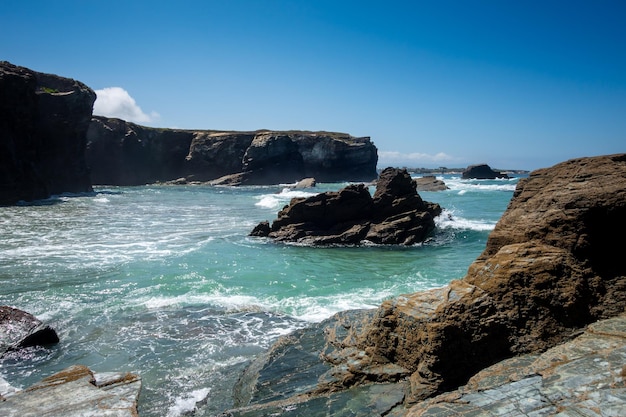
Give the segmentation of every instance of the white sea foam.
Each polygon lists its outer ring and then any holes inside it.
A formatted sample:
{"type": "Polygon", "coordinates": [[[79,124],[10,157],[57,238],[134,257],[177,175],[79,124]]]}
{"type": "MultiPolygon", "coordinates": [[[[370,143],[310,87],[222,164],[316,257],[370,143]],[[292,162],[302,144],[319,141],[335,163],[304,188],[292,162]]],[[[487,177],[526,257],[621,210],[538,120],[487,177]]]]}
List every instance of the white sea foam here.
{"type": "Polygon", "coordinates": [[[255,198],[259,200],[255,205],[259,207],[268,208],[274,210],[279,209],[285,205],[289,203],[292,198],[301,197],[309,197],[317,194],[309,192],[300,190],[296,190],[289,188],[285,188],[279,193],[269,194],[265,194],[255,198]]]}
{"type": "Polygon", "coordinates": [[[442,214],[435,218],[435,224],[440,229],[455,229],[481,231],[490,231],[494,229],[496,222],[492,221],[477,219],[467,219],[455,214],[453,210],[443,209],[442,214]]]}
{"type": "Polygon", "coordinates": [[[175,399],[174,405],[170,406],[167,413],[167,417],[176,417],[185,415],[194,411],[198,403],[206,399],[211,390],[210,388],[203,388],[201,389],[194,390],[179,397],[175,399]]]}
{"type": "Polygon", "coordinates": [[[460,196],[469,191],[482,192],[505,191],[514,191],[519,178],[502,179],[492,180],[464,180],[459,177],[443,178],[445,177],[437,177],[444,181],[451,191],[456,191],[460,196]]]}

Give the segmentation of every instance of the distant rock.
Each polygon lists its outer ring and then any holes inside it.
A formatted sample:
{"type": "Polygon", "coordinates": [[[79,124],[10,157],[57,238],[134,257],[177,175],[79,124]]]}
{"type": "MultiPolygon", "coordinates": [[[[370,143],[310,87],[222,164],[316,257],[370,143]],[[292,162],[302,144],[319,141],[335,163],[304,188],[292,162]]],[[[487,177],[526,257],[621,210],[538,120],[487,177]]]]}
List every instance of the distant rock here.
{"type": "Polygon", "coordinates": [[[79,365],[75,365],[46,378],[24,390],[11,393],[5,396],[0,395],[0,415],[7,417],[29,417],[52,416],[77,417],[99,417],[103,416],[118,417],[138,417],[137,402],[141,387],[141,380],[137,375],[126,373],[106,373],[94,374],[89,368],[79,365]]]}
{"type": "Polygon", "coordinates": [[[0,150],[0,205],[12,205],[21,200],[28,201],[47,198],[54,194],[92,192],[92,187],[85,159],[86,132],[91,119],[93,104],[96,97],[95,92],[80,82],[50,74],[41,73],[0,60],[0,150]]]}
{"type": "Polygon", "coordinates": [[[306,178],[299,181],[295,184],[293,188],[299,189],[304,188],[312,188],[316,186],[316,179],[314,178],[306,178]]]}
{"type": "Polygon", "coordinates": [[[15,351],[29,347],[36,346],[44,346],[54,344],[59,342],[58,336],[55,330],[42,322],[30,313],[8,306],[0,306],[0,359],[8,352],[15,351]]]}
{"type": "Polygon", "coordinates": [[[253,364],[260,373],[244,374],[251,385],[245,391],[259,394],[241,397],[238,409],[228,411],[230,416],[262,416],[281,409],[294,416],[303,410],[310,414],[338,414],[359,409],[358,415],[415,416],[438,414],[504,416],[513,409],[524,415],[545,415],[569,409],[609,410],[606,415],[622,415],[626,407],[626,389],[622,383],[624,356],[626,349],[626,265],[614,237],[626,234],[626,154],[569,160],[550,168],[533,171],[528,178],[520,180],[508,208],[489,237],[484,251],[469,268],[466,276],[441,288],[393,297],[373,311],[342,313],[312,332],[310,337],[324,339],[304,346],[300,341],[310,336],[284,337],[273,348],[285,353],[296,348],[300,358],[309,358],[298,367],[316,372],[290,373],[278,353],[253,364]],[[271,387],[275,381],[290,389],[282,396],[276,392],[266,399],[260,385],[271,387]],[[591,323],[585,334],[573,340],[591,323]],[[275,376],[263,372],[273,368],[275,376]]]}
{"type": "Polygon", "coordinates": [[[271,225],[267,222],[263,222],[252,231],[251,235],[272,238],[278,241],[293,242],[312,245],[357,244],[367,241],[379,244],[398,244],[409,245],[424,241],[434,229],[434,218],[441,213],[440,205],[423,201],[416,191],[415,184],[406,170],[388,168],[381,172],[373,198],[364,184],[350,185],[337,192],[327,192],[306,198],[294,198],[278,215],[271,225]]]}
{"type": "Polygon", "coordinates": [[[416,186],[417,191],[441,191],[449,189],[446,185],[444,181],[438,179],[434,176],[425,176],[421,177],[415,178],[416,186]]]}
{"type": "Polygon", "coordinates": [[[488,179],[505,178],[509,178],[507,174],[492,170],[487,164],[479,164],[477,165],[470,165],[463,171],[462,176],[463,179],[488,179]]]}
{"type": "Polygon", "coordinates": [[[209,182],[214,185],[260,185],[286,183],[293,183],[303,178],[312,177],[324,182],[347,181],[368,181],[376,178],[377,149],[368,137],[358,138],[346,134],[329,132],[271,131],[237,132],[201,131],[149,128],[117,119],[94,117],[87,133],[87,147],[86,156],[94,184],[123,185],[142,185],[147,183],[164,182],[185,178],[190,182],[209,182]]]}

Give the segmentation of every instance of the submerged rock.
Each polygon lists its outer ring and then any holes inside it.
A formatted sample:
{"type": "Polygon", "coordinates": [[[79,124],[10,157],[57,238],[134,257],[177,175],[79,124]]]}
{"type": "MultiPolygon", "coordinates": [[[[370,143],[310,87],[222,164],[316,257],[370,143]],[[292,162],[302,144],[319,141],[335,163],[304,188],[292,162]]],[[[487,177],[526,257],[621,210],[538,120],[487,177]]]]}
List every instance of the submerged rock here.
{"type": "Polygon", "coordinates": [[[435,228],[434,218],[441,213],[441,207],[437,204],[423,201],[416,191],[416,185],[406,170],[388,168],[381,172],[373,198],[364,184],[356,184],[350,185],[337,192],[327,192],[306,198],[293,198],[289,205],[282,209],[270,227],[268,222],[262,222],[252,231],[251,235],[272,238],[278,241],[293,242],[314,245],[347,244],[359,244],[365,241],[381,244],[398,244],[409,245],[424,241],[435,228]]]}
{"type": "Polygon", "coordinates": [[[0,306],[0,359],[8,352],[15,351],[34,346],[42,346],[54,344],[59,342],[58,336],[55,330],[42,322],[30,313],[8,306],[0,306]]]}
{"type": "Polygon", "coordinates": [[[38,417],[42,416],[89,417],[109,416],[114,417],[138,417],[137,402],[141,386],[141,380],[137,375],[126,373],[108,373],[94,374],[89,368],[79,365],[75,365],[44,379],[25,390],[15,392],[0,398],[0,415],[8,417],[38,417]]]}

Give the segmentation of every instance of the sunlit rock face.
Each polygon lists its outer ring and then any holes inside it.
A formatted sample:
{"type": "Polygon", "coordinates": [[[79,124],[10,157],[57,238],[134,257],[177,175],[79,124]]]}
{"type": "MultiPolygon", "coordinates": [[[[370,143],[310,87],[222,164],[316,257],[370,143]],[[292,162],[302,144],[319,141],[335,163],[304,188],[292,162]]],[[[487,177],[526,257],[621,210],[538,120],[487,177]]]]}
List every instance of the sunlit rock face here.
{"type": "Polygon", "coordinates": [[[356,138],[346,134],[329,132],[272,131],[228,132],[205,130],[201,131],[151,128],[117,119],[94,117],[89,129],[86,156],[94,184],[137,185],[183,179],[188,182],[211,182],[216,185],[263,185],[295,182],[308,177],[314,178],[320,182],[349,181],[369,181],[376,178],[377,149],[369,138],[356,138]]]}

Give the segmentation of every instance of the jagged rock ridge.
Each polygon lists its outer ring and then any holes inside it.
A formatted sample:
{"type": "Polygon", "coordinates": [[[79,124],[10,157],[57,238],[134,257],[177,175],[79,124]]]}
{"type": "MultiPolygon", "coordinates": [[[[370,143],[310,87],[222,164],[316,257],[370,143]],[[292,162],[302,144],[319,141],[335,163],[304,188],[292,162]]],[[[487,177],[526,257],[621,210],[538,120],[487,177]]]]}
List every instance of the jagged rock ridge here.
{"type": "Polygon", "coordinates": [[[410,245],[424,241],[435,228],[434,218],[442,212],[439,204],[423,201],[416,191],[416,184],[407,171],[394,168],[387,168],[381,173],[377,183],[376,190],[373,197],[364,183],[350,185],[336,192],[327,192],[306,198],[293,198],[289,205],[282,209],[270,227],[269,222],[262,222],[250,234],[254,236],[269,237],[277,241],[290,242],[313,245],[348,244],[359,244],[365,241],[380,244],[395,244],[410,245]]]}

